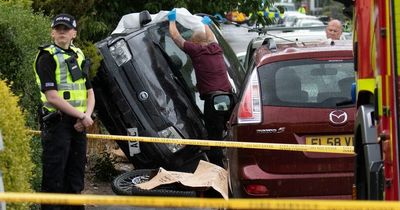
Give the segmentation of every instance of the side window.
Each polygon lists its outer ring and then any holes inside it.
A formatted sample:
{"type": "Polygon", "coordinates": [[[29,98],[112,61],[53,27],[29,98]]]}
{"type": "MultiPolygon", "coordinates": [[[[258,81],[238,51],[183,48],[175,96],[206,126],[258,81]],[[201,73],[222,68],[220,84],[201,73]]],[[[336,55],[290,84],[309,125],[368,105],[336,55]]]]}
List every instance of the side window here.
{"type": "MultiPolygon", "coordinates": [[[[203,111],[203,102],[200,98],[196,86],[196,79],[195,74],[190,57],[177,46],[172,39],[169,34],[168,25],[168,21],[156,26],[149,30],[151,34],[152,38],[154,42],[159,45],[165,56],[168,56],[168,60],[170,67],[174,74],[180,81],[185,87],[186,91],[191,97],[201,111],[203,111]]],[[[181,34],[186,40],[190,38],[193,31],[184,27],[178,23],[177,26],[181,34]]]]}

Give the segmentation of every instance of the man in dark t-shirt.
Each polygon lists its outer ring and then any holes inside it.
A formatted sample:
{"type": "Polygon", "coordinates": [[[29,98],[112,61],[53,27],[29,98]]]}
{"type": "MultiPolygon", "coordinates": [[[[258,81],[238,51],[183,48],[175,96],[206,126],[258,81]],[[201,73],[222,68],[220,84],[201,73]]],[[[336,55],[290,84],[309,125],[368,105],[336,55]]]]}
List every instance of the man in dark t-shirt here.
{"type": "MultiPolygon", "coordinates": [[[[205,32],[199,31],[194,31],[192,37],[187,41],[182,37],[176,26],[176,13],[175,9],[168,13],[169,27],[169,31],[174,42],[191,58],[195,72],[197,82],[196,86],[200,94],[200,98],[205,101],[204,104],[204,118],[205,124],[208,134],[208,139],[219,140],[223,138],[223,133],[227,119],[227,116],[216,113],[213,108],[212,95],[221,92],[231,92],[232,88],[228,78],[227,68],[224,59],[222,50],[209,26],[211,24],[211,20],[209,17],[205,16],[202,20],[205,32]]],[[[208,154],[211,162],[223,167],[223,154],[221,148],[213,147],[208,154]]]]}

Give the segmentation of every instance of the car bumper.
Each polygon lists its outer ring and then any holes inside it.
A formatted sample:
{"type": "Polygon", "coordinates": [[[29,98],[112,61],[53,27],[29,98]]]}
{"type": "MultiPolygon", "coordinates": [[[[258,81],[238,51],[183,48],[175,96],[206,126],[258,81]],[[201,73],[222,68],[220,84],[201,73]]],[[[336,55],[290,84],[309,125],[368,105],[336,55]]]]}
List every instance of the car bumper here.
{"type": "Polygon", "coordinates": [[[354,178],[354,174],[350,172],[338,173],[324,173],[302,174],[274,174],[263,171],[256,165],[249,165],[245,166],[240,169],[240,185],[242,197],[278,197],[326,199],[352,199],[352,187],[354,178]],[[255,193],[248,190],[250,185],[256,186],[257,185],[265,186],[268,191],[265,193],[255,193]]]}

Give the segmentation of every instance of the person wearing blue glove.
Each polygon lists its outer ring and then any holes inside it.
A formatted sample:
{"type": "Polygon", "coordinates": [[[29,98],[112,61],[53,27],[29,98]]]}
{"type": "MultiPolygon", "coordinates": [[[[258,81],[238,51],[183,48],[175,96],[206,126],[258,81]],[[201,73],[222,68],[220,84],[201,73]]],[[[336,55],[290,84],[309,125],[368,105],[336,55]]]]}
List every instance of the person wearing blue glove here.
{"type": "MultiPolygon", "coordinates": [[[[228,78],[227,67],[224,60],[223,51],[210,28],[212,21],[208,16],[204,16],[201,22],[204,24],[204,31],[194,31],[190,39],[186,41],[180,34],[176,26],[176,10],[174,9],[168,13],[169,26],[169,30],[171,37],[179,48],[180,48],[191,58],[195,73],[197,82],[196,86],[200,94],[200,98],[204,101],[204,118],[205,124],[208,134],[208,139],[215,140],[221,140],[223,137],[223,132],[229,116],[225,116],[215,112],[213,106],[212,95],[218,93],[228,93],[232,92],[232,87],[228,78]]],[[[207,154],[209,156],[210,162],[223,167],[223,155],[222,148],[212,147],[207,154]]]]}
{"type": "Polygon", "coordinates": [[[169,21],[176,21],[176,9],[175,8],[169,12],[167,16],[169,21]]]}
{"type": "Polygon", "coordinates": [[[211,25],[212,21],[208,16],[204,16],[201,22],[206,25],[209,26],[211,25]]]}

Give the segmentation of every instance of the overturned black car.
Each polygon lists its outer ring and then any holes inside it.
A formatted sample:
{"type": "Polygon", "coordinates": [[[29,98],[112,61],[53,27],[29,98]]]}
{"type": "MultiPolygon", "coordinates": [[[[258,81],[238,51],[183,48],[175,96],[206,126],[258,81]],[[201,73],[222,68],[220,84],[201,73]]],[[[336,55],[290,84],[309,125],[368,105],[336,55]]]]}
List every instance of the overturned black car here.
{"type": "MultiPolygon", "coordinates": [[[[137,27],[123,30],[110,36],[96,44],[99,51],[103,58],[100,69],[92,82],[96,98],[96,108],[100,119],[110,134],[172,138],[197,139],[205,139],[207,135],[202,118],[203,101],[199,97],[196,87],[196,79],[190,58],[175,45],[168,32],[168,21],[153,22],[149,13],[145,11],[137,15],[137,27]]],[[[118,141],[117,143],[131,162],[137,169],[162,167],[169,170],[192,171],[200,159],[208,160],[201,147],[187,145],[118,141]]],[[[244,71],[233,51],[223,38],[219,29],[214,25],[212,29],[224,51],[225,59],[232,85],[239,92],[244,75],[244,71]]],[[[178,30],[184,35],[190,36],[192,31],[178,23],[178,30]]]]}

